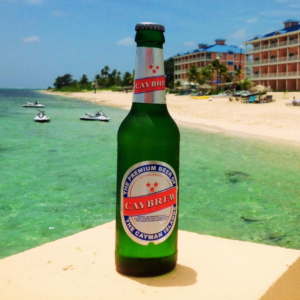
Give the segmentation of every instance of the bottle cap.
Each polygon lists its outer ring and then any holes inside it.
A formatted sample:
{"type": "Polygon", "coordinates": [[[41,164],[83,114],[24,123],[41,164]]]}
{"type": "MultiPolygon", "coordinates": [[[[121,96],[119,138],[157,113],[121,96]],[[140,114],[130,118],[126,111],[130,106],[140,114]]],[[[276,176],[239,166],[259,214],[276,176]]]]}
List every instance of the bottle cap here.
{"type": "Polygon", "coordinates": [[[139,23],[135,26],[135,30],[137,31],[142,30],[152,30],[165,32],[165,29],[163,25],[147,22],[141,22],[143,23],[139,23]]]}

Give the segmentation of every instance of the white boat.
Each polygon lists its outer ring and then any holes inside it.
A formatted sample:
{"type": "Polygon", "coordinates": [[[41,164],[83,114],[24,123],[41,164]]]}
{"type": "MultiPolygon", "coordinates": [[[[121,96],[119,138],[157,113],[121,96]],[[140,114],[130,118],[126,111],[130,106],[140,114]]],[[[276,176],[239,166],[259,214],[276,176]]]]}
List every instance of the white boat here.
{"type": "Polygon", "coordinates": [[[39,108],[43,108],[44,106],[44,105],[37,101],[35,101],[35,103],[28,102],[27,101],[25,105],[22,105],[22,107],[26,107],[39,108]]]}
{"type": "Polygon", "coordinates": [[[93,121],[102,121],[107,122],[111,119],[109,117],[105,115],[102,111],[98,111],[100,112],[96,112],[95,114],[87,113],[86,114],[84,117],[80,117],[80,120],[93,121]]]}
{"type": "Polygon", "coordinates": [[[50,122],[50,118],[46,116],[44,111],[39,111],[38,115],[34,118],[35,123],[36,122],[40,122],[42,123],[46,122],[50,122]]]}
{"type": "Polygon", "coordinates": [[[229,97],[230,95],[231,94],[224,93],[220,93],[218,94],[210,96],[213,98],[224,97],[229,97]]]}

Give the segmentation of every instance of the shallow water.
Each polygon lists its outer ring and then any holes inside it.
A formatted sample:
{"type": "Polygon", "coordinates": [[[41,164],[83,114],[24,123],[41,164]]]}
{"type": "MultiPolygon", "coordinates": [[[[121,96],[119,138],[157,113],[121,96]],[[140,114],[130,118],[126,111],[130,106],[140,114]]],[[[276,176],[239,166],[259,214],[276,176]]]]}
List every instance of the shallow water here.
{"type": "MultiPolygon", "coordinates": [[[[116,134],[120,123],[126,115],[126,111],[106,107],[102,109],[111,117],[110,123],[98,122],[83,122],[78,119],[86,112],[94,112],[100,107],[85,101],[41,94],[34,91],[22,90],[0,90],[0,126],[1,130],[0,151],[0,258],[8,256],[42,244],[110,221],[115,218],[116,144],[116,134]],[[22,108],[25,101],[41,101],[47,114],[52,122],[44,124],[35,123],[33,119],[37,112],[36,108],[22,108]]],[[[181,128],[180,214],[179,223],[180,229],[211,235],[296,249],[300,249],[300,212],[299,187],[300,177],[299,148],[295,147],[184,128],[181,128]]]]}

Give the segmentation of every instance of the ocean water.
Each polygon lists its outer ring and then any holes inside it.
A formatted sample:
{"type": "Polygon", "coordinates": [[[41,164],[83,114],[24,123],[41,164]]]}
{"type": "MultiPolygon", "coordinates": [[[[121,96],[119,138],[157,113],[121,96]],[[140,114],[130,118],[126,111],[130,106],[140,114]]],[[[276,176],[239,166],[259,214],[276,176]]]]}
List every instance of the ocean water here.
{"type": "MultiPolygon", "coordinates": [[[[126,115],[127,111],[103,107],[80,100],[47,95],[29,90],[0,90],[0,258],[2,258],[113,220],[115,216],[116,148],[116,136],[119,125],[126,115]],[[37,100],[45,104],[45,112],[52,122],[44,124],[36,123],[32,120],[38,111],[33,108],[22,108],[23,103],[37,100]],[[111,122],[83,122],[78,118],[86,112],[93,113],[102,108],[111,118],[111,122]]],[[[186,128],[180,128],[181,137],[180,204],[179,229],[204,234],[289,248],[300,249],[300,205],[299,188],[300,176],[299,147],[279,144],[186,128]]]]}

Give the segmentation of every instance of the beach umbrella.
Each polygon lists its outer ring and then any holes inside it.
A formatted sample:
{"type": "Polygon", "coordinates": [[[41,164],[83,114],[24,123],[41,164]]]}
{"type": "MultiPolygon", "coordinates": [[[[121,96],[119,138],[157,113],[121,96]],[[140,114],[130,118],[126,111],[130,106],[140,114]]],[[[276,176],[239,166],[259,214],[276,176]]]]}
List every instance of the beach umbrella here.
{"type": "Polygon", "coordinates": [[[206,89],[211,89],[211,86],[206,83],[203,84],[198,86],[199,88],[206,89]]]}
{"type": "Polygon", "coordinates": [[[257,85],[253,87],[250,88],[250,91],[253,92],[266,92],[271,91],[271,89],[262,85],[258,84],[260,85],[257,85]]]}

